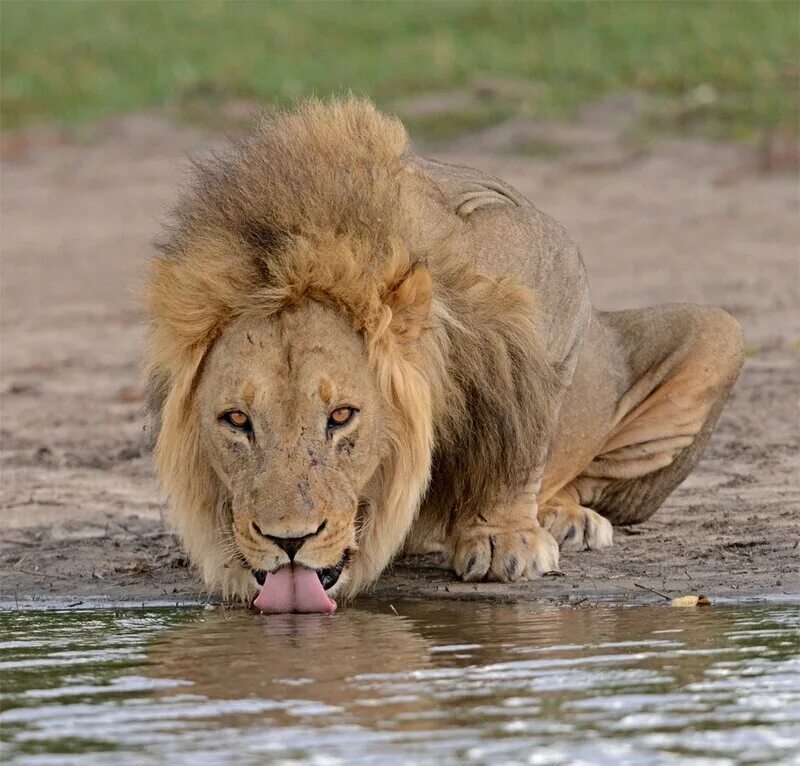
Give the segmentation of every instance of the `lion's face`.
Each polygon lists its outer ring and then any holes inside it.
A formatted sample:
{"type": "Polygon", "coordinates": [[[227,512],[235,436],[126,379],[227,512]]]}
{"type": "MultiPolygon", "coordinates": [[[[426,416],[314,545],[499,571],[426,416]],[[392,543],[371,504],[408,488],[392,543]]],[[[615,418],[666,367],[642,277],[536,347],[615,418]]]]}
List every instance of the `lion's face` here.
{"type": "Polygon", "coordinates": [[[371,373],[363,341],[339,313],[314,301],[271,318],[243,317],[227,327],[210,352],[202,372],[197,392],[201,447],[228,493],[232,514],[232,534],[237,549],[258,582],[290,562],[316,571],[328,594],[334,594],[346,582],[347,563],[356,554],[356,528],[359,521],[359,499],[381,461],[384,421],[382,402],[371,373]]]}

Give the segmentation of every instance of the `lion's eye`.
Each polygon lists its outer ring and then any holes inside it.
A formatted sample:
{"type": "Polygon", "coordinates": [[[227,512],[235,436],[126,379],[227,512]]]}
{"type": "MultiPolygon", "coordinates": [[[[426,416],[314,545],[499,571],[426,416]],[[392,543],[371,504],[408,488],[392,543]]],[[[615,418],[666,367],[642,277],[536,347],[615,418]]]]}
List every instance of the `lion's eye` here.
{"type": "Polygon", "coordinates": [[[238,430],[251,430],[251,425],[250,420],[246,414],[238,410],[235,410],[224,413],[219,418],[238,430]]]}
{"type": "Polygon", "coordinates": [[[333,429],[347,424],[353,417],[357,411],[355,408],[349,407],[339,407],[331,412],[328,419],[328,428],[333,429]]]}

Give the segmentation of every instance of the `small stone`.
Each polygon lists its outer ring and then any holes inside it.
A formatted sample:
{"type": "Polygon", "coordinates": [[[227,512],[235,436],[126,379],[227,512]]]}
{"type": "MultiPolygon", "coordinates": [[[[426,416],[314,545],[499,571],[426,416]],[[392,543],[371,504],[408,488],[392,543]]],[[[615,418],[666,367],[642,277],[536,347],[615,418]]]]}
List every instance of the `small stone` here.
{"type": "Polygon", "coordinates": [[[673,599],[669,605],[676,607],[687,607],[710,606],[711,602],[706,596],[702,595],[697,596],[693,595],[688,595],[673,599]]]}

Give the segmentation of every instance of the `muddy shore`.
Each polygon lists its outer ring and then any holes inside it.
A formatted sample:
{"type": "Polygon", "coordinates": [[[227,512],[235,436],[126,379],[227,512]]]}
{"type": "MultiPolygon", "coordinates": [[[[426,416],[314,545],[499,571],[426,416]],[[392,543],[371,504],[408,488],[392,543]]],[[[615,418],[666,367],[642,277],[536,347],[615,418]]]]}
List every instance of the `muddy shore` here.
{"type": "MultiPolygon", "coordinates": [[[[477,166],[509,181],[569,228],[582,247],[596,306],[613,309],[682,300],[721,305],[743,322],[748,353],[743,373],[701,465],[647,524],[617,530],[611,550],[562,555],[562,574],[521,585],[457,583],[434,557],[401,561],[381,579],[374,592],[379,597],[550,599],[567,603],[611,599],[659,600],[661,594],[705,593],[712,597],[800,596],[800,444],[798,422],[800,311],[798,268],[800,225],[797,175],[795,171],[761,172],[748,147],[663,138],[646,149],[628,147],[622,127],[609,123],[606,115],[589,113],[562,134],[564,150],[551,157],[514,154],[520,134],[537,126],[505,126],[434,151],[436,157],[477,166]]],[[[78,141],[48,133],[4,142],[2,160],[2,484],[0,528],[0,599],[7,601],[103,599],[141,601],[203,598],[202,590],[174,537],[166,531],[142,430],[141,387],[137,366],[143,340],[143,318],[135,300],[141,267],[186,166],[185,155],[209,144],[210,135],[148,115],[106,122],[78,141]]]]}

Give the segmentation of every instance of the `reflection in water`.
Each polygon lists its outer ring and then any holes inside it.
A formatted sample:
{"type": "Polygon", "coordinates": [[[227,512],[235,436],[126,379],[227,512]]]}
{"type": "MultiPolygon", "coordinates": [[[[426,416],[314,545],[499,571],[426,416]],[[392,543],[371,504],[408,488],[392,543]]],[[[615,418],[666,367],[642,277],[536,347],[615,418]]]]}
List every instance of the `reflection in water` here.
{"type": "Polygon", "coordinates": [[[163,610],[2,613],[3,761],[29,764],[338,763],[523,763],[528,764],[791,763],[800,750],[800,610],[796,605],[744,606],[684,610],[658,607],[577,608],[444,602],[396,604],[397,615],[384,603],[364,603],[331,616],[307,615],[259,616],[239,611],[163,610]]]}

